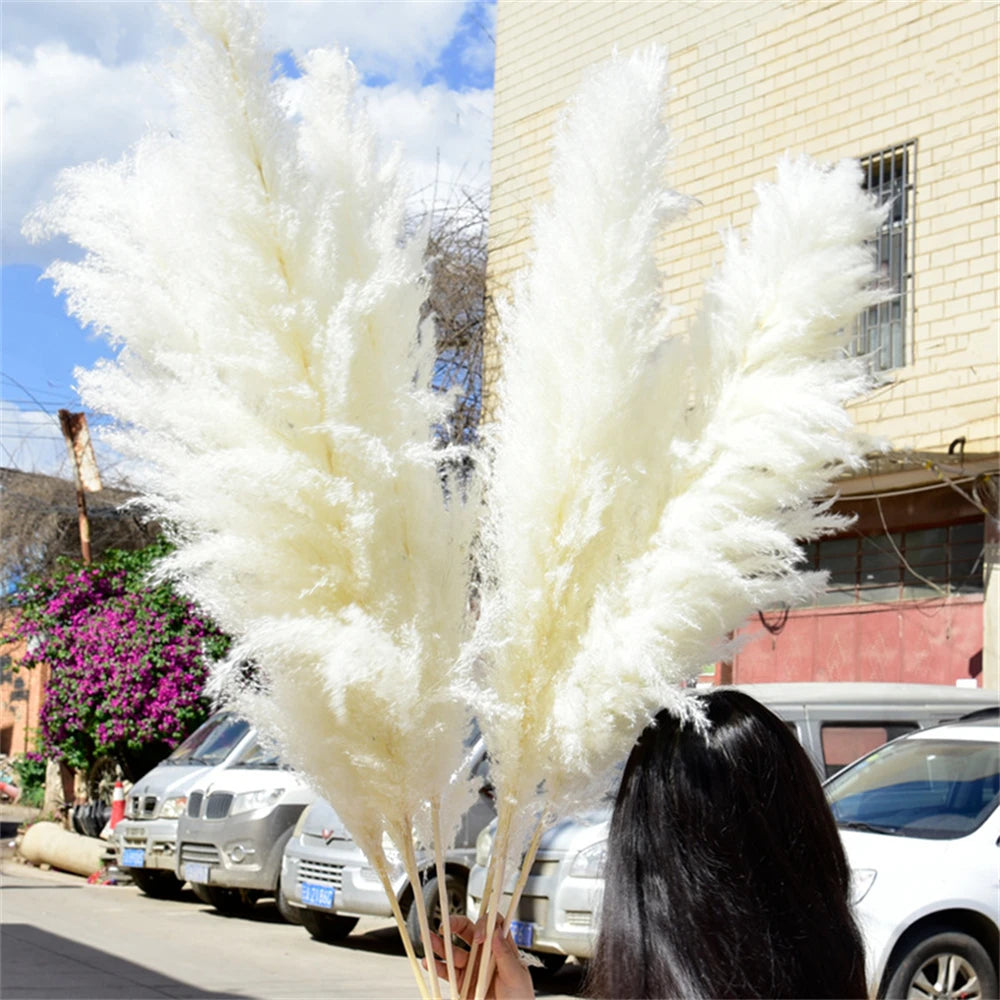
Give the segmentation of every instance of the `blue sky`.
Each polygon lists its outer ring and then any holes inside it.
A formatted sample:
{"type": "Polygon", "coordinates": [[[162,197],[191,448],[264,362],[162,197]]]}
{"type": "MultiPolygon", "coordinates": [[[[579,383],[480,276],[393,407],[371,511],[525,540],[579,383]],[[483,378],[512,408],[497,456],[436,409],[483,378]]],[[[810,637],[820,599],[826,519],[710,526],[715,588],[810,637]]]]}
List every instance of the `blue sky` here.
{"type": "MultiPolygon", "coordinates": [[[[39,279],[50,261],[73,252],[59,243],[31,246],[20,233],[23,216],[50,195],[59,170],[82,162],[117,159],[149,128],[170,127],[170,110],[158,81],[163,52],[178,41],[154,2],[3,0],[0,10],[3,115],[2,208],[2,308],[0,315],[0,465],[69,476],[69,468],[56,417],[58,408],[82,409],[74,388],[73,368],[90,366],[111,352],[105,343],[67,317],[49,282],[39,279]]],[[[394,2],[319,0],[268,0],[265,5],[267,40],[285,68],[293,66],[293,55],[321,45],[347,48],[361,74],[372,120],[387,145],[400,141],[415,185],[415,208],[430,202],[436,181],[437,201],[456,189],[485,189],[489,180],[495,3],[478,0],[400,0],[394,2]]]]}

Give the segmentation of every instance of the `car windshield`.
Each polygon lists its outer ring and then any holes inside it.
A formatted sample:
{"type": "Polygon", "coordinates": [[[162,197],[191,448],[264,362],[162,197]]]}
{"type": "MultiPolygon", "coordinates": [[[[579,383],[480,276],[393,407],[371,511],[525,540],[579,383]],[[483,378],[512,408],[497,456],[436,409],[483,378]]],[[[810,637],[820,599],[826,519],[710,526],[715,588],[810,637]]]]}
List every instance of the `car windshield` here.
{"type": "Polygon", "coordinates": [[[274,748],[258,741],[254,740],[231,766],[235,767],[256,768],[280,768],[284,767],[278,755],[274,748]]]}
{"type": "Polygon", "coordinates": [[[995,742],[922,738],[904,739],[884,746],[826,783],[825,788],[835,818],[840,828],[864,830],[889,835],[931,839],[954,839],[971,833],[989,816],[1000,800],[1000,746],[995,742]]]}
{"type": "Polygon", "coordinates": [[[181,765],[217,765],[224,761],[249,730],[249,723],[228,713],[221,713],[211,717],[173,751],[167,759],[168,764],[181,765]]]}

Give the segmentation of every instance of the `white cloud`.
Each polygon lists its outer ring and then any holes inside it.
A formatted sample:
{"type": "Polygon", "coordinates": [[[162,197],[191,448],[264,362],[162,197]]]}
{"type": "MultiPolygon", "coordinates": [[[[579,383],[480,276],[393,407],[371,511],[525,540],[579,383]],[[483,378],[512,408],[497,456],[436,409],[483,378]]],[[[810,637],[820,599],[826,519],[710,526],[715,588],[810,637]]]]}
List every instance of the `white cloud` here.
{"type": "Polygon", "coordinates": [[[437,84],[413,91],[396,85],[364,90],[369,113],[380,138],[387,143],[400,142],[405,150],[404,160],[416,198],[429,206],[432,201],[440,204],[456,189],[481,189],[488,183],[491,137],[492,91],[477,90],[458,93],[437,84]]]}
{"type": "Polygon", "coordinates": [[[471,34],[461,54],[461,63],[473,72],[480,73],[489,70],[491,77],[495,54],[496,21],[497,9],[495,4],[478,7],[471,16],[478,30],[471,34]]]}
{"type": "Polygon", "coordinates": [[[64,43],[46,43],[34,50],[29,58],[5,56],[0,74],[0,87],[3,93],[3,254],[5,263],[45,263],[52,257],[52,248],[30,248],[19,232],[24,215],[52,193],[55,177],[63,167],[100,158],[116,159],[141,136],[147,125],[164,125],[169,117],[169,99],[144,63],[133,63],[112,67],[91,56],[71,51],[64,43]]]}
{"type": "Polygon", "coordinates": [[[3,52],[27,59],[36,48],[59,43],[80,54],[90,56],[109,66],[114,66],[147,58],[159,50],[170,36],[171,30],[165,18],[160,15],[159,4],[152,2],[107,2],[87,1],[3,0],[3,52]]]}
{"type": "Polygon", "coordinates": [[[0,400],[0,464],[25,471],[57,476],[64,478],[72,474],[67,449],[60,430],[58,419],[55,415],[36,410],[21,410],[15,404],[0,400]]]}
{"type": "MultiPolygon", "coordinates": [[[[44,265],[67,249],[59,246],[30,247],[19,233],[24,214],[51,194],[55,177],[61,168],[96,159],[116,160],[150,127],[169,123],[169,97],[156,68],[160,51],[173,42],[173,33],[152,3],[57,3],[5,0],[2,73],[3,113],[3,262],[44,265]]],[[[325,44],[347,47],[363,75],[390,79],[390,85],[366,89],[373,119],[386,144],[401,140],[416,188],[443,192],[456,187],[483,187],[488,179],[492,93],[484,90],[452,91],[441,84],[425,87],[419,84],[460,29],[465,43],[457,61],[476,71],[492,56],[488,34],[494,14],[492,7],[476,8],[475,17],[486,22],[486,31],[470,34],[460,23],[471,7],[453,0],[405,0],[391,3],[267,2],[265,34],[274,49],[302,52],[325,44]]]]}
{"type": "MultiPolygon", "coordinates": [[[[57,414],[35,409],[20,409],[16,404],[0,399],[0,466],[67,479],[74,479],[74,470],[60,426],[57,414]]],[[[89,423],[92,443],[102,483],[106,486],[121,486],[141,482],[147,471],[145,463],[125,459],[107,443],[104,420],[92,416],[89,423]]]]}
{"type": "Polygon", "coordinates": [[[267,38],[274,47],[304,53],[312,48],[333,45],[348,49],[351,59],[363,74],[383,76],[412,85],[417,82],[424,71],[433,65],[458,28],[466,5],[452,0],[404,0],[397,2],[332,3],[317,0],[291,3],[280,0],[267,2],[267,38]]]}

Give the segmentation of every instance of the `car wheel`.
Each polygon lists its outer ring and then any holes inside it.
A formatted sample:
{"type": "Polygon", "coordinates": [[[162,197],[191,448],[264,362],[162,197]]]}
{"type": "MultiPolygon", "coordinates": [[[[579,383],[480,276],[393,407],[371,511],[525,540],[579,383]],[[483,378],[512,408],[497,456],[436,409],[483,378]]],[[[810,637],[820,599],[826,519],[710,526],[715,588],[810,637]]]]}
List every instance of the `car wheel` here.
{"type": "Polygon", "coordinates": [[[302,909],[296,906],[292,906],[289,902],[283,890],[281,879],[279,875],[279,882],[276,894],[276,902],[277,908],[280,914],[286,922],[297,925],[302,923],[302,909]]]}
{"type": "Polygon", "coordinates": [[[89,768],[86,778],[86,782],[89,801],[98,802],[110,806],[113,800],[114,787],[119,775],[119,768],[117,763],[111,756],[101,756],[89,768]]]}
{"type": "Polygon", "coordinates": [[[887,1000],[924,1000],[928,998],[962,997],[966,1000],[984,1000],[998,996],[997,972],[987,952],[974,938],[960,932],[937,932],[919,940],[901,960],[892,975],[885,993],[887,1000]]]}
{"type": "MultiPolygon", "coordinates": [[[[435,931],[440,927],[443,921],[438,888],[438,879],[432,876],[422,886],[422,897],[427,910],[428,922],[431,929],[435,931]]],[[[462,916],[465,912],[466,882],[453,874],[446,874],[446,891],[449,913],[462,916]]],[[[423,957],[419,918],[419,899],[415,895],[406,917],[406,926],[417,956],[423,957]]]]}
{"type": "Polygon", "coordinates": [[[170,899],[177,898],[180,894],[183,882],[168,871],[144,869],[124,868],[138,888],[145,894],[153,898],[170,899]]]}
{"type": "Polygon", "coordinates": [[[198,900],[207,905],[213,905],[209,893],[209,888],[206,884],[190,883],[190,887],[198,900]]]}
{"type": "Polygon", "coordinates": [[[531,956],[540,961],[542,965],[529,965],[529,972],[534,983],[541,983],[561,970],[567,960],[567,956],[560,954],[552,953],[530,952],[531,956]]]}
{"type": "Polygon", "coordinates": [[[247,914],[255,904],[255,897],[247,892],[239,889],[208,885],[204,887],[209,902],[219,913],[229,916],[238,916],[247,914]]]}
{"type": "Polygon", "coordinates": [[[359,918],[339,915],[306,908],[300,911],[300,922],[314,939],[329,943],[342,940],[347,937],[357,924],[359,918]]]}

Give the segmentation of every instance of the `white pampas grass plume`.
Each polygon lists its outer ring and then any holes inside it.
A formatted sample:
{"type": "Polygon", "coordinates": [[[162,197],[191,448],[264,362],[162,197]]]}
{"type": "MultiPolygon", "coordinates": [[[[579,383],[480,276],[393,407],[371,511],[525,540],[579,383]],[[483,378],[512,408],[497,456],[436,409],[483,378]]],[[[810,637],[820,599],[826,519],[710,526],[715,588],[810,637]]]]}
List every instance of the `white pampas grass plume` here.
{"type": "Polygon", "coordinates": [[[188,38],[172,74],[180,107],[176,133],[148,136],[117,165],[93,164],[66,173],[57,197],[28,223],[37,236],[62,231],[87,251],[82,263],[55,263],[49,272],[77,315],[123,345],[118,359],[78,376],[86,404],[117,418],[116,447],[147,464],[146,498],[154,515],[172,527],[177,544],[168,572],[237,639],[231,674],[215,678],[254,720],[278,739],[288,760],[312,776],[370,858],[380,856],[385,833],[404,851],[415,826],[429,843],[427,803],[441,799],[447,829],[461,813],[465,791],[453,778],[461,769],[469,709],[453,690],[451,669],[466,631],[468,564],[476,504],[463,502],[468,485],[450,475],[461,455],[428,444],[446,404],[431,391],[433,333],[416,334],[424,290],[421,241],[404,242],[404,193],[393,166],[378,163],[373,132],[354,96],[354,70],[336,51],[311,52],[295,82],[272,78],[270,56],[259,47],[258,11],[228,3],[197,3],[184,27],[188,38]],[[259,688],[234,690],[241,660],[256,664],[259,688]]]}
{"type": "MultiPolygon", "coordinates": [[[[553,201],[536,213],[532,262],[514,285],[513,304],[501,304],[502,379],[498,391],[498,421],[487,430],[492,459],[487,493],[489,513],[484,540],[489,583],[472,652],[483,665],[479,715],[494,762],[498,791],[524,818],[539,787],[552,791],[565,771],[558,701],[568,665],[587,629],[595,588],[624,554],[641,551],[656,521],[655,496],[635,486],[654,475],[686,401],[671,392],[651,393],[647,375],[654,358],[674,352],[667,338],[669,319],[652,250],[663,225],[683,212],[686,202],[663,186],[671,140],[661,117],[666,79],[666,59],[655,49],[628,58],[615,58],[588,78],[557,128],[552,173],[553,201]]],[[[589,725],[586,713],[576,723],[589,725]]]]}
{"type": "Polygon", "coordinates": [[[864,246],[883,215],[861,191],[858,167],[845,163],[828,170],[804,160],[783,162],[775,185],[762,186],[747,242],[728,237],[725,259],[689,341],[673,336],[653,252],[662,226],[684,208],[684,200],[662,187],[670,140],[661,119],[665,57],[651,50],[606,65],[587,80],[556,134],[551,205],[536,214],[532,259],[501,316],[502,373],[498,422],[490,429],[489,515],[484,537],[488,586],[477,633],[467,655],[480,672],[479,718],[494,761],[502,832],[506,819],[510,857],[523,848],[527,814],[556,813],[593,794],[659,707],[692,711],[678,684],[717,656],[727,636],[756,608],[802,600],[818,581],[798,571],[799,541],[829,529],[834,522],[819,498],[838,472],[861,461],[843,404],[864,388],[863,361],[847,357],[843,327],[871,300],[872,262],[864,246]]]}

